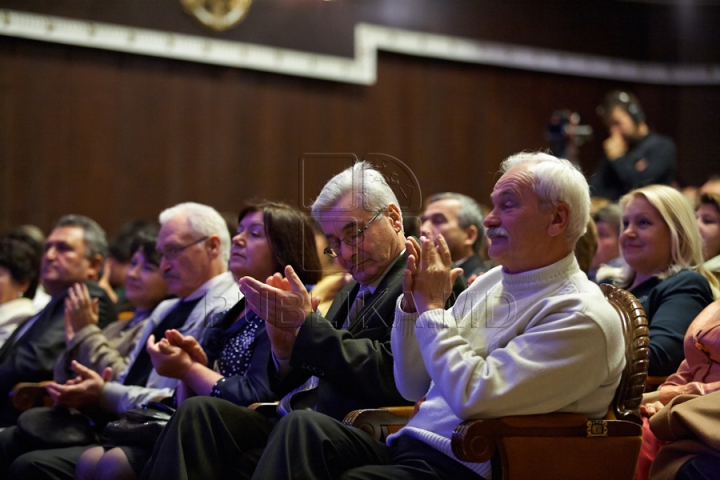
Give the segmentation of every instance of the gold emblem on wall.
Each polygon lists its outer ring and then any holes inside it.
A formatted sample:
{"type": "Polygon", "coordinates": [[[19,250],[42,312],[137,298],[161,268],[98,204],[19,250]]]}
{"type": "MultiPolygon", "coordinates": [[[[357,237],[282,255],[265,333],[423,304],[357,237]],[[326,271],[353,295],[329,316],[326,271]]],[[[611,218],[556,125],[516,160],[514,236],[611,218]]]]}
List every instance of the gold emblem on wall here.
{"type": "Polygon", "coordinates": [[[180,0],[186,11],[192,15],[204,25],[216,31],[223,31],[233,27],[242,21],[248,13],[252,0],[180,0]]]}

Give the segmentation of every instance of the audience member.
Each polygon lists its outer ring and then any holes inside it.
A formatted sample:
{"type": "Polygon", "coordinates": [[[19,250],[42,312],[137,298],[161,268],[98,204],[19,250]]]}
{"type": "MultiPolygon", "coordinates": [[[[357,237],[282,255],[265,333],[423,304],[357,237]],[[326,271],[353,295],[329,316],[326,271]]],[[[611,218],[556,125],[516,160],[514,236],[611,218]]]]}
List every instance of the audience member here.
{"type": "Polygon", "coordinates": [[[53,298],[47,306],[16,329],[0,350],[0,425],[13,425],[18,414],[10,403],[10,391],[19,381],[36,382],[51,379],[56,361],[65,348],[64,303],[70,287],[79,282],[85,283],[91,296],[99,299],[99,326],[104,327],[117,318],[111,301],[105,293],[96,283],[101,274],[107,247],[104,231],[95,221],[80,215],[68,215],[61,218],[46,241],[44,254],[41,263],[41,278],[47,292],[53,298]]]}
{"type": "Polygon", "coordinates": [[[603,105],[597,109],[603,117],[611,135],[602,143],[605,155],[590,182],[592,195],[606,198],[615,201],[633,189],[652,184],[670,185],[673,180],[676,166],[674,141],[649,130],[644,113],[636,96],[628,92],[615,90],[607,94],[603,105]]]}
{"type": "Polygon", "coordinates": [[[625,264],[620,252],[619,237],[622,230],[622,208],[617,204],[609,204],[599,209],[592,217],[596,225],[597,231],[597,242],[598,244],[596,253],[592,260],[588,277],[595,282],[597,271],[601,265],[608,265],[616,268],[621,267],[625,264]]]}
{"type": "Polygon", "coordinates": [[[98,283],[107,291],[111,299],[115,302],[117,312],[123,312],[132,311],[132,306],[126,297],[124,284],[126,271],[129,267],[132,255],[131,246],[134,239],[139,235],[145,233],[157,236],[158,230],[157,225],[151,222],[136,220],[123,225],[121,232],[109,242],[108,255],[103,276],[98,283]]]}
{"type": "Polygon", "coordinates": [[[720,281],[720,193],[705,193],[700,196],[700,204],[695,214],[700,233],[703,243],[703,248],[704,268],[716,276],[720,281]]]}
{"type": "Polygon", "coordinates": [[[129,268],[125,269],[125,290],[127,297],[134,309],[134,313],[131,319],[114,322],[101,330],[98,325],[97,304],[92,301],[86,288],[80,283],[70,289],[65,308],[66,324],[66,349],[55,364],[54,381],[60,385],[77,376],[72,367],[72,361],[76,361],[100,374],[109,366],[112,370],[111,381],[127,367],[130,353],[135,349],[149,317],[158,304],[167,298],[168,290],[159,268],[160,254],[156,249],[157,235],[142,233],[133,240],[130,249],[132,255],[129,268]]]}
{"type": "Polygon", "coordinates": [[[252,478],[389,478],[490,478],[489,463],[461,463],[451,454],[451,434],[456,425],[467,419],[566,411],[601,418],[606,414],[624,367],[624,342],[618,317],[599,289],[580,271],[572,251],[575,243],[587,228],[590,202],[587,181],[569,162],[541,153],[524,153],[508,158],[501,167],[502,175],[491,194],[494,207],[483,223],[492,242],[488,254],[502,265],[479,277],[449,311],[442,304],[459,269],[450,270],[450,251],[441,234],[437,239],[437,249],[431,239],[409,240],[403,296],[398,300],[392,338],[396,384],[405,398],[421,403],[406,427],[388,437],[387,446],[373,440],[363,432],[311,411],[292,412],[278,422],[252,478]]]}
{"type": "MultiPolygon", "coordinates": [[[[275,396],[270,388],[267,369],[270,352],[270,345],[263,322],[248,306],[244,299],[240,301],[204,332],[202,346],[191,337],[186,337],[172,329],[156,343],[151,335],[147,347],[156,370],[159,374],[180,380],[177,399],[179,403],[191,395],[202,395],[220,398],[241,405],[274,400],[275,396]]],[[[303,283],[312,284],[318,281],[321,271],[313,240],[313,228],[301,212],[285,204],[269,202],[248,205],[240,214],[237,234],[233,237],[229,267],[235,280],[246,276],[258,279],[265,279],[291,264],[303,283]]],[[[152,451],[136,444],[108,450],[108,446],[92,448],[83,454],[76,470],[76,478],[135,478],[140,474],[152,451]]]]}
{"type": "Polygon", "coordinates": [[[689,204],[677,190],[666,186],[652,185],[630,192],[621,199],[620,204],[623,209],[623,231],[620,237],[622,253],[627,266],[621,269],[601,268],[597,276],[601,282],[608,271],[619,278],[617,284],[633,293],[643,305],[649,323],[650,355],[649,376],[667,376],[676,371],[683,359],[683,338],[690,323],[717,295],[718,280],[702,267],[702,241],[689,204]]]}
{"type": "MultiPolygon", "coordinates": [[[[271,343],[272,359],[268,366],[272,371],[271,384],[278,397],[302,382],[302,388],[283,397],[278,407],[279,413],[302,408],[309,408],[338,419],[353,409],[406,403],[395,386],[390,340],[395,302],[400,294],[406,258],[401,214],[396,197],[381,173],[360,162],[332,178],[325,186],[312,206],[313,216],[321,225],[329,244],[325,252],[352,274],[353,279],[336,298],[326,317],[312,311],[311,300],[292,266],[285,269],[286,280],[277,274],[265,284],[247,277],[240,280],[241,288],[254,311],[265,321],[271,343]]],[[[215,478],[250,475],[272,429],[273,423],[261,414],[219,399],[195,397],[182,404],[162,433],[142,478],[215,478]]]]}
{"type": "Polygon", "coordinates": [[[478,254],[484,241],[483,214],[477,202],[466,195],[450,192],[434,194],[429,199],[421,219],[422,223],[421,234],[429,238],[435,238],[438,234],[442,234],[446,241],[450,250],[452,261],[463,270],[463,275],[466,280],[473,276],[487,271],[482,260],[478,254]]]}
{"type": "MultiPolygon", "coordinates": [[[[109,381],[111,374],[109,367],[101,375],[76,362],[71,363],[78,377],[63,385],[52,383],[46,387],[57,404],[96,415],[100,412],[119,414],[157,399],[171,396],[179,383],[177,379],[162,376],[155,371],[145,344],[151,334],[160,339],[167,330],[177,330],[183,334],[198,337],[206,322],[213,314],[226,310],[237,302],[240,297],[237,285],[227,270],[230,250],[230,238],[223,218],[211,207],[195,203],[182,203],[160,213],[161,227],[157,242],[157,250],[161,255],[160,270],[171,294],[176,295],[178,299],[166,300],[157,306],[144,328],[136,347],[130,354],[127,368],[118,374],[116,381],[109,381]]],[[[28,445],[20,431],[0,431],[0,452],[5,452],[5,462],[10,463],[10,478],[45,478],[47,471],[60,478],[72,478],[77,461],[84,451],[97,445],[87,445],[53,449],[37,450],[35,445],[28,445]]]]}
{"type": "Polygon", "coordinates": [[[30,245],[17,239],[5,237],[0,239],[0,348],[18,326],[30,317],[36,313],[32,302],[38,283],[40,264],[40,257],[30,245]]]}

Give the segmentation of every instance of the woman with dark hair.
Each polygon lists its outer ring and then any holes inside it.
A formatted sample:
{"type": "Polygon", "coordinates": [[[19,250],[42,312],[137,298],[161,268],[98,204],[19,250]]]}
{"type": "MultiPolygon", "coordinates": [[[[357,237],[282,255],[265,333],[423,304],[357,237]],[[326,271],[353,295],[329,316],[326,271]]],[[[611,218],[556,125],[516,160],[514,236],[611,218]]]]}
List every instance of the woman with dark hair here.
{"type": "Polygon", "coordinates": [[[34,314],[33,299],[38,284],[40,265],[40,258],[35,250],[28,244],[16,238],[3,237],[0,241],[0,347],[8,339],[19,325],[34,314]]]}
{"type": "MultiPolygon", "coordinates": [[[[244,297],[228,311],[209,320],[209,326],[203,331],[202,346],[192,337],[184,336],[175,330],[167,330],[166,337],[156,342],[151,335],[147,347],[155,368],[160,375],[180,379],[181,383],[176,393],[177,404],[192,395],[214,396],[242,405],[277,399],[271,389],[267,371],[270,358],[270,343],[265,330],[265,323],[247,306],[244,297]]],[[[232,240],[229,268],[236,280],[246,276],[264,280],[278,272],[283,273],[286,265],[291,265],[305,285],[318,283],[322,272],[316,249],[312,224],[300,211],[285,204],[266,201],[249,205],[241,211],[236,234],[232,240]]],[[[76,478],[138,478],[152,451],[142,447],[122,445],[115,448],[95,447],[83,453],[76,470],[76,478]]]]}

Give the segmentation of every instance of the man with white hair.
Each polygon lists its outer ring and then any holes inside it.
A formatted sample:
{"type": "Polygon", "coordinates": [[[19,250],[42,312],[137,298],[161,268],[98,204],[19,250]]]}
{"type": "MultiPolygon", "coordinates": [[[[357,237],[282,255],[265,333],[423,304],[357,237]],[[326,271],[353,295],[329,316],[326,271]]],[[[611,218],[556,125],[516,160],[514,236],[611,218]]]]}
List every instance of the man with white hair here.
{"type": "MultiPolygon", "coordinates": [[[[161,226],[156,247],[161,256],[160,270],[167,283],[169,292],[179,298],[164,301],[157,307],[149,319],[125,370],[119,374],[116,381],[108,381],[110,372],[104,372],[102,376],[73,361],[73,366],[79,378],[64,385],[52,383],[47,388],[57,404],[72,408],[98,410],[118,414],[160,398],[171,397],[179,382],[175,379],[161,376],[154,370],[150,357],[145,348],[147,339],[152,334],[157,339],[164,338],[166,330],[175,329],[186,335],[200,337],[208,319],[215,314],[229,310],[241,297],[237,284],[228,270],[230,250],[230,236],[225,222],[220,214],[209,206],[189,202],[177,205],[162,212],[159,218],[161,226]]],[[[76,463],[84,451],[95,445],[91,445],[34,451],[33,446],[22,441],[22,436],[6,432],[0,433],[0,451],[6,457],[19,457],[11,464],[10,478],[73,478],[76,463]]]]}
{"type": "Polygon", "coordinates": [[[448,311],[443,308],[444,297],[459,269],[451,269],[449,247],[441,235],[435,240],[407,241],[408,257],[402,297],[398,300],[392,338],[396,384],[406,399],[419,402],[417,412],[405,427],[387,438],[387,445],[373,440],[363,432],[309,411],[292,412],[281,420],[272,433],[253,478],[311,478],[315,479],[356,478],[414,479],[419,478],[490,478],[490,463],[462,463],[452,455],[451,438],[454,427],[465,419],[563,412],[583,413],[594,419],[605,416],[624,368],[624,343],[619,320],[597,285],[591,283],[578,267],[572,249],[588,223],[590,202],[587,181],[570,163],[540,152],[511,156],[501,166],[502,175],[492,193],[493,209],[483,223],[492,242],[488,255],[502,265],[479,277],[448,311]],[[293,448],[302,441],[303,448],[293,448]]]}

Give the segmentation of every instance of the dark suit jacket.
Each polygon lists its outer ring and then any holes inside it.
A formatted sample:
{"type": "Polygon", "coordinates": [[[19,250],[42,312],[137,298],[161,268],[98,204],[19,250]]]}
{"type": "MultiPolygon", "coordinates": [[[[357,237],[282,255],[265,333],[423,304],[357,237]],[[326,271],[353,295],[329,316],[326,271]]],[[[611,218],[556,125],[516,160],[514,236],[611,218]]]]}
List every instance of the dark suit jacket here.
{"type": "MultiPolygon", "coordinates": [[[[356,282],[350,282],[336,297],[328,312],[327,319],[318,314],[313,313],[308,316],[299,331],[289,364],[294,368],[291,381],[296,384],[312,375],[319,377],[316,401],[316,410],[340,420],[352,410],[392,405],[403,405],[408,403],[397,390],[393,373],[393,359],[390,344],[390,339],[395,313],[396,302],[402,291],[402,282],[407,256],[403,255],[398,258],[348,330],[340,329],[361,286],[356,282]]],[[[466,288],[466,283],[459,277],[447,306],[452,305],[460,292],[466,288]]],[[[276,383],[276,388],[283,389],[277,393],[282,396],[286,389],[276,383]]],[[[288,378],[283,384],[287,385],[288,378]]]]}
{"type": "Polygon", "coordinates": [[[459,266],[463,269],[463,275],[467,281],[472,275],[486,272],[488,270],[485,265],[482,259],[476,254],[468,258],[468,259],[459,266]]]}
{"type": "MultiPolygon", "coordinates": [[[[0,409],[0,424],[4,425],[13,424],[17,414],[11,405],[9,395],[12,388],[19,382],[37,382],[45,380],[52,380],[54,367],[58,358],[65,350],[64,300],[68,295],[65,293],[52,299],[48,305],[37,315],[37,320],[20,338],[16,338],[24,325],[20,325],[0,350],[0,409]]],[[[102,288],[93,282],[86,282],[91,298],[99,298],[99,326],[102,328],[117,318],[113,303],[102,288]]]]}

